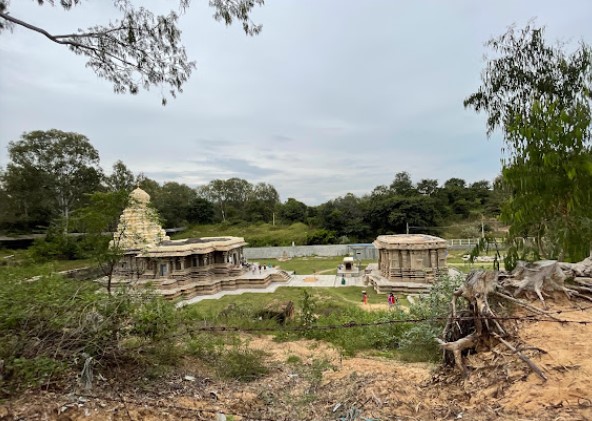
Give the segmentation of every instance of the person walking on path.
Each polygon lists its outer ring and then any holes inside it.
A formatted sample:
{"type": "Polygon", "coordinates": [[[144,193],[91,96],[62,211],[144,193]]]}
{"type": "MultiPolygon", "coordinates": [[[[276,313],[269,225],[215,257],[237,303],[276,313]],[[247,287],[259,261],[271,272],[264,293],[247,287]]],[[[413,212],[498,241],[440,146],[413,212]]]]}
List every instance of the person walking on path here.
{"type": "Polygon", "coordinates": [[[368,303],[368,297],[366,291],[362,291],[362,301],[364,305],[367,305],[368,303]]]}

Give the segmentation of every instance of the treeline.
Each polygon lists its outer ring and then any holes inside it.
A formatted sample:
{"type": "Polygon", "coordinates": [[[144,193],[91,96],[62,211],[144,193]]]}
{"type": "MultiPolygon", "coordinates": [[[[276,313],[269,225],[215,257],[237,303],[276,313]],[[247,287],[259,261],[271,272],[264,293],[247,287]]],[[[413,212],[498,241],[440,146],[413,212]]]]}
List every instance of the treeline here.
{"type": "Polygon", "coordinates": [[[58,223],[67,231],[71,215],[88,204],[90,195],[97,192],[129,192],[139,184],[152,198],[151,204],[159,211],[164,226],[168,228],[208,223],[242,224],[267,223],[276,225],[302,223],[309,227],[308,244],[321,244],[372,240],[379,234],[411,232],[426,232],[438,234],[442,225],[473,217],[498,215],[503,195],[502,189],[483,180],[469,184],[461,178],[452,178],[440,185],[436,179],[425,179],[413,184],[409,173],[398,172],[389,186],[377,186],[371,193],[361,196],[348,194],[317,206],[310,206],[292,197],[281,203],[279,193],[271,184],[263,183],[253,184],[243,179],[214,180],[204,186],[193,188],[185,184],[174,182],[161,183],[132,173],[122,161],[116,162],[108,175],[100,168],[99,153],[83,135],[55,130],[24,133],[20,139],[8,144],[9,164],[0,173],[0,228],[4,233],[44,232],[53,224],[58,223]]]}

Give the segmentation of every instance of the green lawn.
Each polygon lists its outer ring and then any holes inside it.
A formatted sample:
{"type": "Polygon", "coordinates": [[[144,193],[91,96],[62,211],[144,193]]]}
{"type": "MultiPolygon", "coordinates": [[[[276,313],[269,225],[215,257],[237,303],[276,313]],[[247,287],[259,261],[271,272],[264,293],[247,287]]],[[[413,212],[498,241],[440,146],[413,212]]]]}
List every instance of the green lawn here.
{"type": "MultiPolygon", "coordinates": [[[[386,304],[388,297],[384,294],[377,294],[372,288],[352,286],[351,287],[329,288],[316,287],[312,288],[296,287],[280,287],[273,293],[246,293],[238,295],[227,295],[217,299],[205,299],[197,303],[187,307],[188,309],[192,307],[203,316],[207,315],[206,319],[216,319],[220,313],[231,306],[248,308],[253,309],[261,309],[270,303],[279,301],[282,302],[292,301],[300,304],[305,290],[309,292],[314,300],[326,306],[338,307],[355,305],[356,307],[361,301],[362,296],[361,293],[363,289],[367,292],[369,304],[386,304]]],[[[400,295],[398,303],[404,307],[408,307],[408,301],[400,295]]]]}
{"type": "MultiPolygon", "coordinates": [[[[300,275],[311,274],[323,272],[319,274],[336,275],[338,265],[343,263],[343,256],[331,257],[314,257],[301,257],[295,258],[285,261],[280,261],[276,259],[249,259],[253,262],[269,265],[280,268],[287,271],[292,271],[300,275]]],[[[362,260],[362,269],[364,269],[368,264],[374,262],[371,260],[362,260]]]]}

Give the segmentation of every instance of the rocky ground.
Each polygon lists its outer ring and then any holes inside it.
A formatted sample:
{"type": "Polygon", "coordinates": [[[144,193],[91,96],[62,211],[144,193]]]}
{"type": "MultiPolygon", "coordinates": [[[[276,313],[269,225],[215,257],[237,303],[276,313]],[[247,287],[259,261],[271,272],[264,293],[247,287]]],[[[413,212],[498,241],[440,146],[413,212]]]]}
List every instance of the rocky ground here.
{"type": "Polygon", "coordinates": [[[34,391],[0,404],[0,420],[26,419],[51,420],[306,420],[448,420],[456,419],[477,420],[592,420],[592,306],[558,297],[547,301],[549,311],[560,311],[558,317],[565,320],[591,323],[563,323],[520,320],[512,322],[514,332],[527,345],[521,349],[544,373],[548,381],[543,381],[509,350],[500,346],[467,357],[470,374],[466,379],[456,372],[427,364],[413,364],[371,356],[343,358],[337,350],[323,343],[311,341],[279,343],[266,336],[251,337],[250,346],[268,352],[267,363],[272,369],[266,377],[247,383],[214,380],[203,376],[204,368],[189,360],[183,371],[156,385],[127,384],[120,378],[96,379],[92,392],[82,393],[78,390],[34,391]]]}

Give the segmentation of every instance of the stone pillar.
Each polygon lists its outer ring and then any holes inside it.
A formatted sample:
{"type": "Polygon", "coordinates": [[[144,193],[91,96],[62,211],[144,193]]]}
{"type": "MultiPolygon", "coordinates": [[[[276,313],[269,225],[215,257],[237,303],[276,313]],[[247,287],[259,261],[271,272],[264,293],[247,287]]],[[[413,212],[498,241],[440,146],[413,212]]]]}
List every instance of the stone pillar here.
{"type": "Polygon", "coordinates": [[[436,249],[428,251],[430,252],[430,260],[432,269],[435,271],[438,269],[438,250],[436,249]]]}

